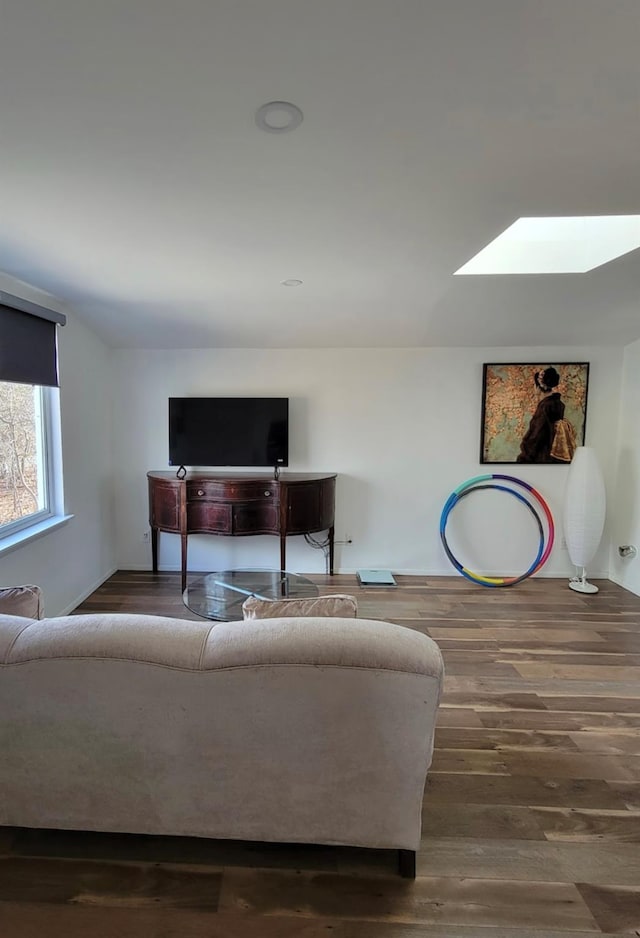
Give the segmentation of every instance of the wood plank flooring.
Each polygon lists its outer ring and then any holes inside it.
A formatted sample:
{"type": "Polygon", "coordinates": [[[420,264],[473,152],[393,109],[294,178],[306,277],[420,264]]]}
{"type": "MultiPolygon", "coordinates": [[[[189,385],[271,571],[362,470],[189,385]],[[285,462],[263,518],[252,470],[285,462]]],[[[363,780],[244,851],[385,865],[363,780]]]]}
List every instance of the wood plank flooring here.
{"type": "MultiPolygon", "coordinates": [[[[436,736],[436,753],[425,791],[422,841],[415,884],[396,877],[393,853],[340,848],[211,842],[196,839],[0,829],[0,937],[13,938],[259,938],[537,938],[640,935],[640,599],[604,580],[596,597],[572,593],[564,580],[534,579],[507,590],[486,590],[460,578],[398,577],[398,588],[361,588],[353,576],[313,577],[323,592],[351,592],[357,596],[360,616],[387,619],[431,635],[442,648],[447,674],[436,736]]],[[[75,611],[128,611],[196,618],[182,605],[178,574],[118,572],[75,611]]]]}

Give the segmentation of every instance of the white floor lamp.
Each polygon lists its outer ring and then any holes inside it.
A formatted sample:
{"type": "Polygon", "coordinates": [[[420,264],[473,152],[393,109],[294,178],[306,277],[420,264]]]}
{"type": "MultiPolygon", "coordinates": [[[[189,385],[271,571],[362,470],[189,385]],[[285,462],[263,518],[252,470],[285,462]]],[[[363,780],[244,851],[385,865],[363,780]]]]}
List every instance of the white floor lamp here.
{"type": "Polygon", "coordinates": [[[597,593],[599,588],[587,581],[585,568],[594,557],[601,539],[605,520],[606,502],[604,482],[596,454],[592,447],[577,447],[569,471],[566,485],[564,507],[564,531],[570,559],[577,568],[582,569],[582,573],[569,581],[570,589],[583,593],[597,593]]]}

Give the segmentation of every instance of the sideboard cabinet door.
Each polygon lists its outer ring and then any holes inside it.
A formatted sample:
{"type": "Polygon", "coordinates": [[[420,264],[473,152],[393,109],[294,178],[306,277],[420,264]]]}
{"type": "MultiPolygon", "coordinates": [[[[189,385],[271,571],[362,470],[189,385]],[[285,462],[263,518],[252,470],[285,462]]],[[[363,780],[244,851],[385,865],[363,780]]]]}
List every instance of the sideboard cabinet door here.
{"type": "Polygon", "coordinates": [[[149,522],[151,528],[157,528],[169,532],[180,533],[181,528],[180,521],[180,504],[181,486],[173,483],[164,484],[150,481],[149,486],[149,495],[150,515],[149,522]]]}
{"type": "Polygon", "coordinates": [[[301,483],[287,486],[287,508],[286,531],[291,534],[317,532],[331,528],[334,522],[335,484],[334,478],[317,481],[301,483]]]}
{"type": "Polygon", "coordinates": [[[209,533],[232,534],[232,525],[231,520],[232,506],[228,504],[205,501],[199,502],[187,502],[187,532],[192,533],[209,533]]]}
{"type": "Polygon", "coordinates": [[[273,501],[267,504],[258,502],[249,502],[233,506],[233,533],[238,535],[245,534],[277,534],[279,530],[279,524],[278,503],[273,501]]]}

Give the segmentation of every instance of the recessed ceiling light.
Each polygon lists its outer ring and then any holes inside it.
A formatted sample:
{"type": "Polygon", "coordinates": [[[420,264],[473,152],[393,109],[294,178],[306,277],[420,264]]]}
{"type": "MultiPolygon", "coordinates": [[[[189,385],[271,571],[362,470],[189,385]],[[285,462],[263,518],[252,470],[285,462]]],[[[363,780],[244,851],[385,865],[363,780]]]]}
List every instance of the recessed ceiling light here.
{"type": "Polygon", "coordinates": [[[287,287],[294,287],[302,285],[303,281],[298,279],[288,279],[281,282],[281,284],[287,287]]]}
{"type": "Polygon", "coordinates": [[[256,124],[260,129],[270,133],[283,133],[295,130],[303,121],[303,112],[294,104],[282,101],[272,101],[261,106],[256,113],[256,124]]]}
{"type": "Polygon", "coordinates": [[[547,217],[523,217],[518,219],[477,254],[454,273],[457,275],[527,274],[586,272],[640,247],[640,215],[614,215],[609,216],[547,217]]]}

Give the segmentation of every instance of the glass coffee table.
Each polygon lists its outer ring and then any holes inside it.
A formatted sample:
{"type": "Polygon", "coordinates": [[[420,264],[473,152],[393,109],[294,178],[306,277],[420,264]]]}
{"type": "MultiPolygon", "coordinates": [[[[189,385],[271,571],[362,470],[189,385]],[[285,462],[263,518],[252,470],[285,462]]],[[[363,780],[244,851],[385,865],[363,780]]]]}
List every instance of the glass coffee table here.
{"type": "Polygon", "coordinates": [[[242,604],[249,597],[270,600],[289,598],[311,598],[318,595],[318,587],[310,580],[300,575],[283,571],[256,568],[229,570],[210,573],[195,579],[189,583],[183,593],[183,603],[193,612],[205,618],[222,621],[235,621],[243,618],[242,604]]]}

